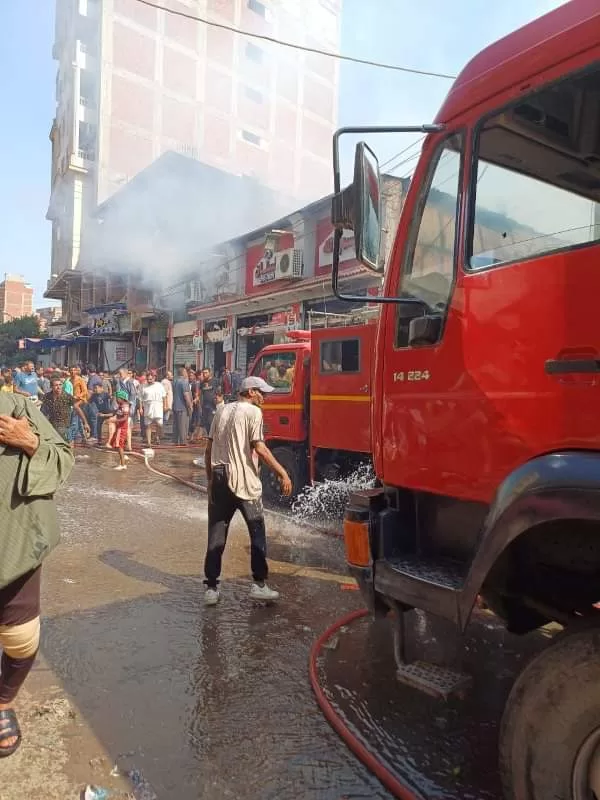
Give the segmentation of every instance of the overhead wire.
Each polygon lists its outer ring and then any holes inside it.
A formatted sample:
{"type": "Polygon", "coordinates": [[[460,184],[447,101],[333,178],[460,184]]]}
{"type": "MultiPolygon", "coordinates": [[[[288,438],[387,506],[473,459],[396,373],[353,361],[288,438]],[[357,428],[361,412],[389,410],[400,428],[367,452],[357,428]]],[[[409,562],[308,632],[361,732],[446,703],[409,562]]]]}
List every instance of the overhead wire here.
{"type": "MultiPolygon", "coordinates": [[[[423,135],[416,140],[412,142],[407,146],[381,164],[379,169],[385,169],[395,160],[423,142],[426,137],[427,136],[423,135]]],[[[395,165],[389,168],[389,170],[395,169],[399,165],[395,165]]]]}
{"type": "Polygon", "coordinates": [[[442,79],[454,80],[456,76],[450,74],[419,69],[354,57],[328,51],[306,45],[302,45],[284,40],[265,34],[260,34],[236,28],[230,25],[201,17],[179,10],[173,9],[151,0],[136,0],[140,4],[203,24],[231,32],[240,35],[269,42],[280,46],[316,54],[335,59],[377,68],[442,79]]]}

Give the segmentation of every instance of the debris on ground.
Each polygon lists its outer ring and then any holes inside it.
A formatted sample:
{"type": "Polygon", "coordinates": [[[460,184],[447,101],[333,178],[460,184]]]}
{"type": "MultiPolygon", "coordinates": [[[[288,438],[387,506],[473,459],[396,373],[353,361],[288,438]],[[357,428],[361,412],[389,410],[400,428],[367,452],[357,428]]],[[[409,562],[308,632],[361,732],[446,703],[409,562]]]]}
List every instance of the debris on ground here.
{"type": "Polygon", "coordinates": [[[81,800],[108,800],[110,794],[108,790],[101,787],[96,786],[92,785],[88,785],[83,791],[81,796],[81,800]]]}
{"type": "Polygon", "coordinates": [[[334,650],[338,648],[339,642],[339,635],[335,634],[325,641],[322,648],[329,650],[334,650]]]}
{"type": "Polygon", "coordinates": [[[51,715],[61,720],[72,719],[76,719],[76,713],[71,706],[71,704],[64,698],[58,698],[49,701],[36,707],[34,710],[34,715],[41,717],[51,715]]]}
{"type": "Polygon", "coordinates": [[[136,769],[132,769],[125,773],[131,782],[133,787],[135,800],[158,800],[158,797],[150,785],[146,780],[140,770],[136,769]]]}

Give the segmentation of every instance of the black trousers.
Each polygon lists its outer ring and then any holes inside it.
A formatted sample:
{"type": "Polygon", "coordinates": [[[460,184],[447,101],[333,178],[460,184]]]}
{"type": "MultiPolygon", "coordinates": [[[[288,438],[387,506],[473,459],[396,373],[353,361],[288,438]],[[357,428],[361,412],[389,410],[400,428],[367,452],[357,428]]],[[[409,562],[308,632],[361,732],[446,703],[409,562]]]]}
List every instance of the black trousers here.
{"type": "Polygon", "coordinates": [[[254,581],[261,583],[268,578],[268,567],[266,557],[266,532],[262,500],[244,500],[237,497],[229,488],[224,468],[213,468],[211,491],[208,508],[208,542],[205,563],[205,584],[210,588],[216,588],[221,571],[223,553],[225,548],[230,523],[236,511],[240,511],[248,528],[251,544],[251,570],[254,581]]]}

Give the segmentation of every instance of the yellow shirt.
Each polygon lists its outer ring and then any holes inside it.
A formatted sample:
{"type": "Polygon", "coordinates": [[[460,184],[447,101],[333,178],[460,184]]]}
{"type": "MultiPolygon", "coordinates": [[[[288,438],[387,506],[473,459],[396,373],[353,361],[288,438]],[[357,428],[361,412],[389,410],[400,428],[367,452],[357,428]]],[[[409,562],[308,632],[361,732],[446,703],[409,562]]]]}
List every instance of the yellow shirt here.
{"type": "Polygon", "coordinates": [[[2,384],[2,386],[0,386],[0,392],[7,392],[14,393],[14,386],[11,382],[11,384],[2,384]]]}

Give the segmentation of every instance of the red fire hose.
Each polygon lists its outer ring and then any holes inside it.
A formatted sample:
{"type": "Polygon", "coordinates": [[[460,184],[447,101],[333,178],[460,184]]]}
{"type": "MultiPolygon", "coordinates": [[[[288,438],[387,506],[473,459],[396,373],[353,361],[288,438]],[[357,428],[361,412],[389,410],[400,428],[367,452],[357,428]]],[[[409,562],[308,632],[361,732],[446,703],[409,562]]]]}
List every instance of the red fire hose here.
{"type": "Polygon", "coordinates": [[[327,640],[344,626],[365,616],[369,613],[365,608],[349,613],[332,624],[316,639],[312,646],[309,657],[309,676],[312,688],[318,704],[327,720],[348,747],[354,754],[380,781],[398,800],[421,800],[423,799],[398,780],[385,766],[361,741],[348,727],[335,711],[319,682],[317,664],[323,647],[327,640]]]}

